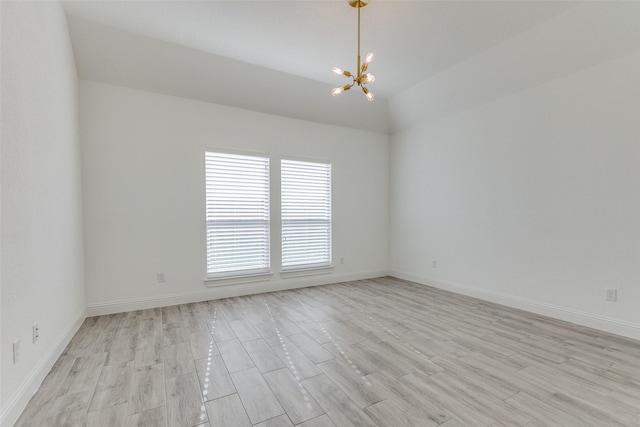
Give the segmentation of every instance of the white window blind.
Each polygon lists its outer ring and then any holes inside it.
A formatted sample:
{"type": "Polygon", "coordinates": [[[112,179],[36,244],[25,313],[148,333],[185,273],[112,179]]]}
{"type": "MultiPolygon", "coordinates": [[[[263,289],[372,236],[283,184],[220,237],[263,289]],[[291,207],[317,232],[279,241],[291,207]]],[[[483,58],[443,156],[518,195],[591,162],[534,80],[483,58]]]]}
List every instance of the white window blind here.
{"type": "Polygon", "coordinates": [[[327,163],[320,163],[294,160],[282,159],[281,164],[281,198],[282,232],[282,271],[327,266],[331,264],[331,165],[327,163]]]}
{"type": "Polygon", "coordinates": [[[214,152],[206,152],[206,212],[207,234],[207,278],[214,278],[262,273],[269,271],[270,265],[269,233],[269,158],[214,152]]]}

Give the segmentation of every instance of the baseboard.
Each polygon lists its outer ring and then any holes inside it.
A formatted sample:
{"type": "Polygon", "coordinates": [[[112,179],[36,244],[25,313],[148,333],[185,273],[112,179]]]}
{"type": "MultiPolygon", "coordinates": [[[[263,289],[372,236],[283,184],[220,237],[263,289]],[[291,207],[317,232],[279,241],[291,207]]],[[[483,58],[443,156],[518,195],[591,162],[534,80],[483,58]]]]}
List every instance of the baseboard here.
{"type": "Polygon", "coordinates": [[[66,326],[56,340],[31,371],[14,394],[10,398],[0,414],[0,426],[6,427],[11,426],[15,423],[30,400],[36,392],[51,369],[82,324],[85,318],[84,309],[66,326]]]}
{"type": "Polygon", "coordinates": [[[86,306],[86,317],[160,307],[181,304],[245,295],[292,289],[373,278],[389,275],[387,270],[374,271],[343,274],[339,275],[335,274],[291,278],[274,281],[237,284],[225,286],[208,287],[200,291],[187,292],[132,299],[91,304],[86,306]]]}
{"type": "Polygon", "coordinates": [[[448,291],[519,309],[588,327],[634,339],[640,340],[640,325],[634,323],[606,317],[550,304],[493,291],[478,288],[471,286],[444,280],[436,279],[395,270],[390,270],[389,275],[419,284],[429,286],[448,291]]]}

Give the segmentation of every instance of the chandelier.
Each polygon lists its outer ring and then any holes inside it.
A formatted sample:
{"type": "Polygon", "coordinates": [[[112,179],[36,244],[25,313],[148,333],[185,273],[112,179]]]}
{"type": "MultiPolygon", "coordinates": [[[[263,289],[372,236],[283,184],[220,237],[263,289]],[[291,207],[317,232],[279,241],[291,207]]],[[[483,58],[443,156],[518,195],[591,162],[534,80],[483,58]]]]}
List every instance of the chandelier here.
{"type": "Polygon", "coordinates": [[[357,63],[357,75],[353,75],[351,72],[343,70],[337,67],[333,67],[332,70],[335,73],[352,79],[351,83],[340,87],[334,88],[331,93],[334,97],[350,89],[356,84],[360,86],[368,101],[373,101],[374,96],[365,85],[375,81],[375,76],[370,73],[365,73],[369,64],[373,58],[373,53],[368,53],[365,58],[364,62],[361,65],[360,46],[360,9],[368,4],[370,0],[348,0],[349,5],[357,9],[358,17],[358,40],[357,63]]]}

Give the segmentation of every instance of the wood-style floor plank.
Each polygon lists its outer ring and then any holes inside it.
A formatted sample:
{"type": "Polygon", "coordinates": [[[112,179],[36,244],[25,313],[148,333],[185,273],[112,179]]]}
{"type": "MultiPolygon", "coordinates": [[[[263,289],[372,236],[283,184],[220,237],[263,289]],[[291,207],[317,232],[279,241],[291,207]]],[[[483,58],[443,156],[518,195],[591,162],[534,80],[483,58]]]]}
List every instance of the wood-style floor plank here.
{"type": "Polygon", "coordinates": [[[309,358],[312,362],[318,364],[333,359],[334,355],[328,351],[320,344],[314,340],[308,335],[303,332],[301,333],[295,334],[288,336],[288,339],[309,358]]]}
{"type": "Polygon", "coordinates": [[[208,419],[204,403],[201,395],[199,382],[196,373],[189,373],[166,379],[166,402],[168,423],[172,426],[192,426],[205,423],[208,419]]]}
{"type": "Polygon", "coordinates": [[[254,363],[242,344],[238,339],[233,339],[217,343],[222,358],[229,372],[232,373],[241,371],[255,367],[254,363]]]}
{"type": "Polygon", "coordinates": [[[95,389],[97,383],[100,376],[101,369],[105,362],[108,353],[100,353],[95,355],[87,355],[76,358],[70,370],[65,379],[60,386],[57,395],[62,396],[67,394],[84,393],[92,393],[95,389]]]}
{"type": "Polygon", "coordinates": [[[390,398],[383,401],[376,403],[365,408],[365,412],[376,422],[378,426],[392,427],[396,426],[413,427],[435,427],[439,426],[436,422],[428,418],[421,418],[411,410],[406,402],[400,399],[394,398],[390,398]]]}
{"type": "Polygon", "coordinates": [[[251,427],[251,423],[240,399],[237,394],[234,394],[210,401],[206,403],[206,408],[209,415],[209,423],[211,427],[251,427]]]}
{"type": "Polygon", "coordinates": [[[15,426],[248,427],[438,426],[442,427],[483,426],[640,426],[640,342],[514,309],[385,276],[374,279],[99,316],[86,319],[27,406],[15,426]]]}
{"type": "Polygon", "coordinates": [[[230,320],[229,324],[240,341],[242,342],[254,340],[261,338],[259,334],[249,321],[243,318],[235,320],[231,321],[230,320]]]}
{"type": "Polygon", "coordinates": [[[93,395],[89,409],[91,411],[127,403],[131,388],[131,383],[133,375],[133,360],[121,365],[103,366],[98,383],[93,395]]]}
{"type": "Polygon", "coordinates": [[[219,354],[218,348],[209,330],[190,334],[190,341],[193,359],[199,359],[201,358],[219,354]]]}
{"type": "Polygon", "coordinates": [[[277,417],[276,417],[261,423],[255,425],[255,427],[294,427],[287,415],[282,415],[277,417]]]}
{"type": "Polygon", "coordinates": [[[123,403],[115,406],[112,406],[97,410],[93,412],[89,412],[86,417],[85,427],[123,426],[127,424],[127,403],[123,403]]]}
{"type": "Polygon", "coordinates": [[[337,358],[337,359],[324,362],[318,365],[323,372],[342,390],[346,393],[350,400],[356,403],[361,409],[384,400],[386,396],[377,386],[360,373],[358,367],[351,363],[351,359],[345,358],[337,358]]]}
{"type": "Polygon", "coordinates": [[[232,394],[237,393],[230,375],[220,355],[213,355],[213,356],[196,360],[195,362],[197,374],[200,382],[203,399],[207,401],[215,399],[232,394]]]}
{"type": "Polygon", "coordinates": [[[285,367],[285,365],[281,359],[276,355],[268,344],[262,339],[255,339],[257,340],[247,341],[242,344],[253,361],[255,365],[262,374],[285,367]]]}
{"type": "Polygon", "coordinates": [[[158,407],[131,415],[127,418],[126,427],[171,427],[167,425],[166,410],[165,406],[158,407]]]}
{"type": "Polygon", "coordinates": [[[158,364],[164,362],[164,355],[162,337],[158,338],[149,338],[144,340],[139,340],[134,355],[134,365],[136,368],[158,364]]]}
{"type": "Polygon", "coordinates": [[[295,427],[336,427],[336,426],[327,415],[323,415],[321,416],[313,419],[300,424],[295,427]]]}
{"type": "Polygon", "coordinates": [[[284,408],[291,421],[295,424],[303,422],[322,415],[324,412],[321,408],[297,379],[293,375],[288,369],[284,368],[279,370],[274,371],[264,374],[265,379],[277,398],[284,408]]]}
{"type": "Polygon", "coordinates": [[[171,378],[180,375],[195,372],[195,366],[190,343],[188,342],[182,342],[172,345],[168,345],[164,347],[164,354],[165,378],[171,378]]]}
{"type": "Polygon", "coordinates": [[[296,377],[303,379],[312,377],[321,374],[322,372],[317,365],[312,362],[307,356],[296,347],[292,342],[274,346],[272,349],[292,373],[296,377]]]}
{"type": "Polygon", "coordinates": [[[303,381],[302,383],[331,419],[339,426],[352,427],[373,426],[375,423],[335,384],[325,375],[323,374],[303,381]]]}
{"type": "Polygon", "coordinates": [[[277,416],[283,414],[284,410],[263,377],[256,368],[253,368],[231,374],[232,379],[237,390],[239,396],[252,424],[256,424],[277,416]]]}
{"type": "Polygon", "coordinates": [[[165,405],[165,390],[164,369],[163,364],[158,364],[135,369],[133,376],[129,401],[128,414],[134,414],[165,405]]]}

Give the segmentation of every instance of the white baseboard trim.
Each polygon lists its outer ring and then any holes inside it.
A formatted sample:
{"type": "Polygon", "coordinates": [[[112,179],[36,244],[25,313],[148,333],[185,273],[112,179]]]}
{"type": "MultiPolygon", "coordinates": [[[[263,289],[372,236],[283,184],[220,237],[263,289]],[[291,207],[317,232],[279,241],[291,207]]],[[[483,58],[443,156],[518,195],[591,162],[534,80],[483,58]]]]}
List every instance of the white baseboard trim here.
{"type": "Polygon", "coordinates": [[[186,292],[125,300],[88,304],[85,311],[87,317],[138,310],[224,298],[245,295],[299,288],[373,278],[389,275],[387,270],[342,274],[319,275],[307,277],[298,277],[274,281],[237,284],[207,288],[199,291],[186,292]]]}
{"type": "Polygon", "coordinates": [[[13,426],[32,397],[36,392],[51,369],[82,324],[85,318],[84,309],[69,322],[55,341],[36,364],[17,390],[10,398],[0,414],[0,426],[13,426]]]}
{"type": "Polygon", "coordinates": [[[429,286],[448,291],[519,309],[588,327],[634,339],[640,340],[640,324],[593,314],[568,308],[502,293],[478,288],[458,283],[413,274],[395,270],[390,270],[389,275],[422,285],[429,286]]]}

